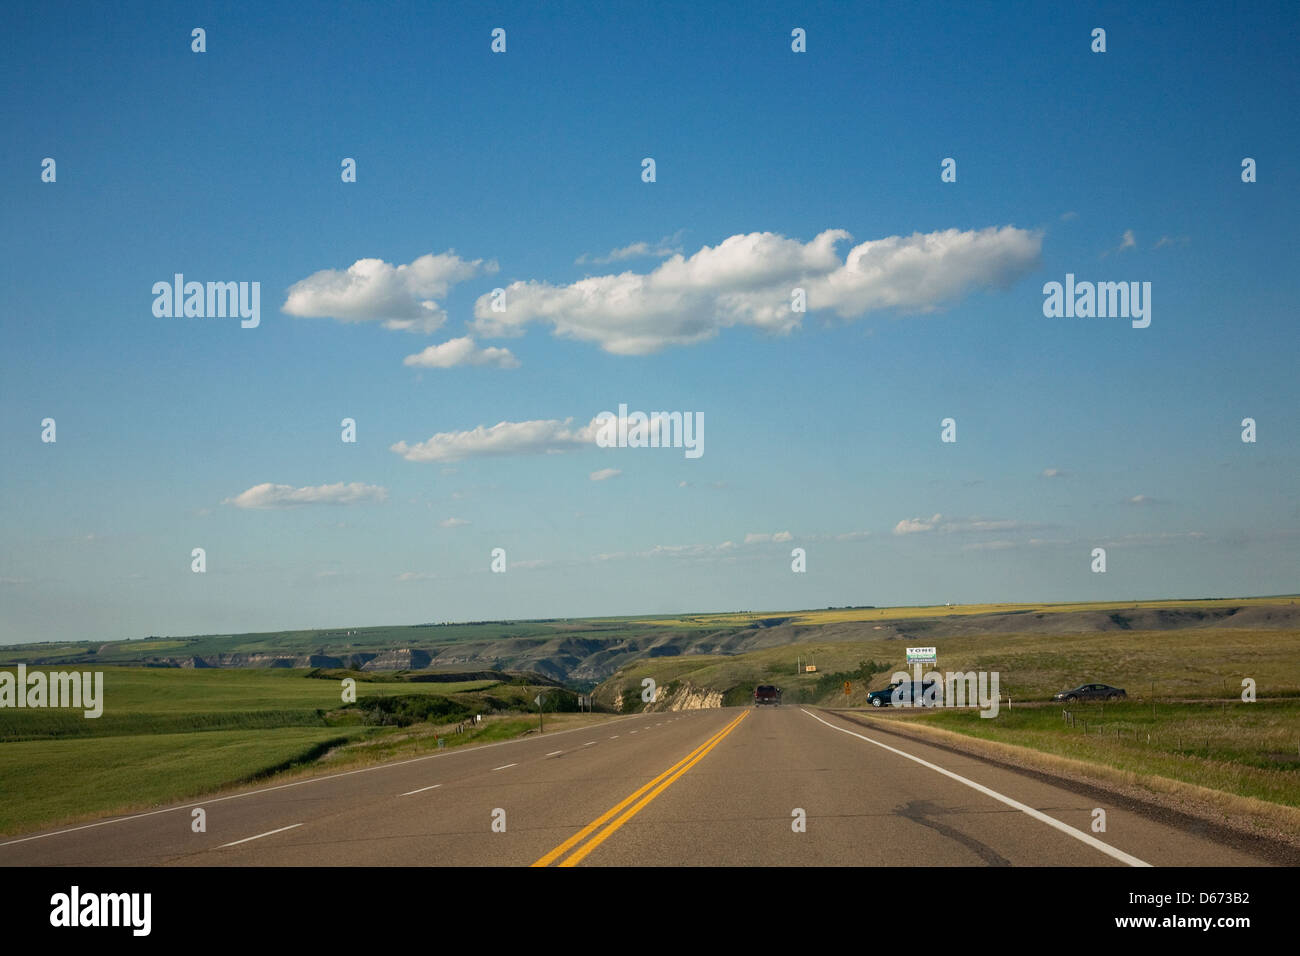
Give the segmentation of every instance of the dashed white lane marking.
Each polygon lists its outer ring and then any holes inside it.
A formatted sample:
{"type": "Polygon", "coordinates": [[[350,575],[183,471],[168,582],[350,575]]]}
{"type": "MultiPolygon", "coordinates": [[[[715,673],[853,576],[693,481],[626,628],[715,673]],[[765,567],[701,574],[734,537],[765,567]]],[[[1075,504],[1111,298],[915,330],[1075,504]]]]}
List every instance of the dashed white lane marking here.
{"type": "Polygon", "coordinates": [[[558,755],[563,753],[562,749],[544,755],[548,757],[558,755]]]}
{"type": "Polygon", "coordinates": [[[400,795],[411,795],[427,791],[428,790],[439,788],[442,784],[436,784],[404,793],[400,795]]]}
{"type": "Polygon", "coordinates": [[[944,775],[1024,813],[1128,865],[1135,867],[1151,867],[1149,863],[1115,848],[1040,811],[930,762],[865,736],[835,725],[801,708],[802,712],[830,728],[858,738],[913,761],[944,775]]]}
{"type": "Polygon", "coordinates": [[[507,769],[519,765],[516,763],[511,763],[493,769],[494,773],[496,771],[507,769]]]}
{"type": "MultiPolygon", "coordinates": [[[[373,772],[431,759],[446,759],[491,748],[527,742],[534,738],[517,738],[481,745],[461,747],[449,751],[385,763],[353,770],[317,776],[282,784],[244,792],[212,797],[170,807],[98,821],[73,827],[35,834],[1,842],[0,847],[8,846],[131,821],[161,814],[170,813],[214,803],[245,798],[281,790],[319,783],[344,777],[373,772]]],[[[553,732],[548,736],[574,733],[585,728],[579,727],[553,732]]],[[[639,714],[614,719],[620,721],[641,719],[639,714]]]]}
{"type": "Polygon", "coordinates": [[[597,742],[595,741],[589,741],[591,742],[587,742],[582,746],[589,746],[593,745],[597,742]]]}
{"type": "Polygon", "coordinates": [[[292,825],[284,827],[261,834],[253,836],[222,845],[217,848],[226,848],[255,840],[299,827],[303,825],[302,823],[297,823],[292,825]]]}

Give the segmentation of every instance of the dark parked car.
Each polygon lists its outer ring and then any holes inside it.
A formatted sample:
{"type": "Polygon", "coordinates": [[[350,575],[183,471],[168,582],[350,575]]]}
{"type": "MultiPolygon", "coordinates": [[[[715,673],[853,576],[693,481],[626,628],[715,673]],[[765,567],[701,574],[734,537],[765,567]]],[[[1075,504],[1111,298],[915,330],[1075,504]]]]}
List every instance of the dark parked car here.
{"type": "Polygon", "coordinates": [[[1085,684],[1074,689],[1061,692],[1054,696],[1052,700],[1061,701],[1103,700],[1111,701],[1126,698],[1126,691],[1122,689],[1103,684],[1085,684]]]}
{"type": "Polygon", "coordinates": [[[894,682],[881,690],[869,692],[867,696],[868,702],[874,707],[893,706],[896,696],[899,706],[923,706],[931,702],[929,698],[933,696],[935,704],[942,703],[942,687],[938,686],[935,681],[928,681],[918,685],[915,681],[894,682]]]}
{"type": "Polygon", "coordinates": [[[754,693],[754,702],[755,706],[765,704],[776,705],[780,705],[782,692],[780,688],[773,685],[758,685],[754,693]]]}

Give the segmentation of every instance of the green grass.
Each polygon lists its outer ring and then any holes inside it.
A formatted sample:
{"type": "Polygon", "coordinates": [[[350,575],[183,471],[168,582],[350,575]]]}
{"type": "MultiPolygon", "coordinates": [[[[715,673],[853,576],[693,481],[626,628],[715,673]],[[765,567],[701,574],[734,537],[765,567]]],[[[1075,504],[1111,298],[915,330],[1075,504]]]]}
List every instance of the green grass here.
{"type": "MultiPolygon", "coordinates": [[[[228,785],[252,780],[315,758],[329,745],[357,738],[366,732],[359,728],[281,728],[250,733],[245,731],[214,731],[83,739],[11,742],[0,745],[0,834],[26,831],[59,821],[184,800],[228,785]]],[[[188,826],[188,819],[176,818],[175,826],[188,826]]]]}
{"type": "Polygon", "coordinates": [[[1300,699],[1239,702],[1155,703],[1154,712],[1150,703],[1120,702],[1001,708],[996,718],[981,718],[978,711],[962,709],[889,710],[889,718],[917,722],[984,739],[1012,744],[1144,775],[1150,774],[1294,807],[1300,807],[1300,699]],[[1075,714],[1073,727],[1062,716],[1063,709],[1075,714]]]}
{"type": "MultiPolygon", "coordinates": [[[[357,703],[344,705],[339,678],[324,679],[310,671],[285,669],[181,669],[104,667],[103,716],[88,720],[79,709],[0,709],[0,832],[12,833],[108,813],[169,803],[298,768],[331,767],[436,748],[436,725],[452,724],[472,714],[529,710],[539,687],[498,681],[428,682],[400,679],[402,675],[367,675],[356,684],[357,703]]],[[[503,739],[534,726],[531,721],[495,718],[468,733],[444,737],[447,745],[503,739]]],[[[547,688],[554,698],[547,709],[566,709],[575,696],[547,688]]]]}
{"type": "MultiPolygon", "coordinates": [[[[0,742],[45,737],[172,733],[205,730],[258,730],[291,726],[326,726],[321,712],[337,709],[343,705],[340,681],[312,679],[301,669],[184,669],[103,667],[104,678],[103,713],[100,718],[86,719],[78,709],[0,709],[0,742]]],[[[497,681],[444,682],[410,682],[389,680],[357,682],[357,698],[421,695],[439,697],[459,696],[498,687],[497,681]]],[[[46,667],[28,669],[49,671],[46,667]]]]}

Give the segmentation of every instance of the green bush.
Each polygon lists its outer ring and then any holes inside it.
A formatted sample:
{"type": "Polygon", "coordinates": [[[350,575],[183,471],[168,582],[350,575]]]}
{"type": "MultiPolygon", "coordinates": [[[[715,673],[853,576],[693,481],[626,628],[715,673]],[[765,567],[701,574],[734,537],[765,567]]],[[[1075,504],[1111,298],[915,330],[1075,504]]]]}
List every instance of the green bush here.
{"type": "Polygon", "coordinates": [[[416,722],[443,723],[468,719],[474,712],[468,707],[450,698],[433,695],[400,695],[392,696],[367,698],[361,702],[347,707],[354,707],[363,714],[365,724],[383,726],[407,726],[416,722]]]}

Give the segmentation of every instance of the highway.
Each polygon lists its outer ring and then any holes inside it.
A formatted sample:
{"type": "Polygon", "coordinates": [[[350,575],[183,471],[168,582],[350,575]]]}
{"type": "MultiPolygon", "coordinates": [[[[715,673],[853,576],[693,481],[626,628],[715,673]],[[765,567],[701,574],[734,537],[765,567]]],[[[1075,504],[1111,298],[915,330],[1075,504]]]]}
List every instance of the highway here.
{"type": "Polygon", "coordinates": [[[163,809],[0,840],[0,865],[285,866],[696,866],[1260,866],[1271,862],[1239,844],[1074,792],[1069,787],[814,708],[781,706],[644,714],[501,743],[465,748],[329,775],[266,785],[163,809]],[[1093,810],[1106,809],[1106,833],[1092,832],[1093,810]],[[194,808],[206,814],[204,832],[193,830],[194,808]]]}

